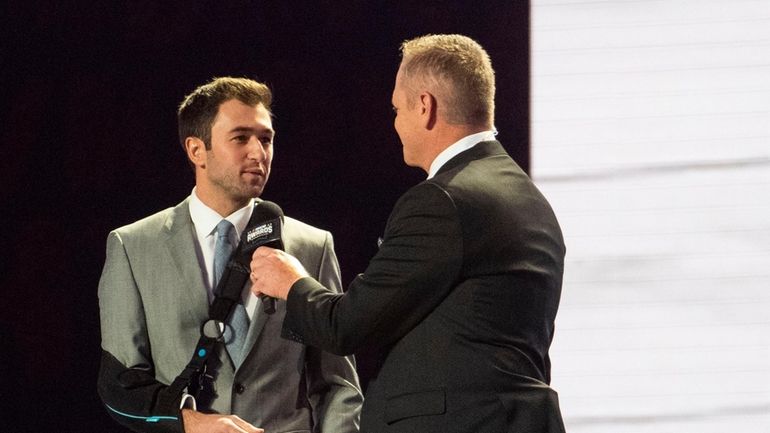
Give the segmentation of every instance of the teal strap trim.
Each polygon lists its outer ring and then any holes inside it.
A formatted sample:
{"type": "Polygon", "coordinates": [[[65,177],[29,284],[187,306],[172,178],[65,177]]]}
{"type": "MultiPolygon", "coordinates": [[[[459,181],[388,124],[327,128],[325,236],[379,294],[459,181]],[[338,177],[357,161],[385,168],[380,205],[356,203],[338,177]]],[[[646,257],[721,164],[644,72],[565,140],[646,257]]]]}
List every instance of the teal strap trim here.
{"type": "Polygon", "coordinates": [[[144,420],[145,422],[152,423],[156,423],[162,420],[178,421],[178,417],[170,416],[153,416],[147,417],[135,415],[124,413],[115,409],[110,406],[105,404],[108,409],[117,414],[122,416],[134,419],[144,420]]]}

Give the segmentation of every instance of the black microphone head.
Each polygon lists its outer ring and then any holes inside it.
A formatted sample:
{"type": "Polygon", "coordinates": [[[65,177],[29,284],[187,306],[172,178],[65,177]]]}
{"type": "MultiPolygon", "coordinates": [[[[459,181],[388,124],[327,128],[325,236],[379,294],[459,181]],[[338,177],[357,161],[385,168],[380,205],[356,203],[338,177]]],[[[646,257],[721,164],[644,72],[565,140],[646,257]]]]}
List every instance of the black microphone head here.
{"type": "Polygon", "coordinates": [[[283,210],[275,203],[270,201],[263,200],[258,202],[255,206],[254,213],[256,220],[260,222],[269,220],[280,217],[282,220],[284,216],[283,210]]]}
{"type": "Polygon", "coordinates": [[[284,214],[280,207],[274,203],[266,200],[256,203],[249,226],[242,236],[242,253],[249,254],[260,246],[267,246],[278,249],[283,249],[282,236],[282,226],[284,214]]]}
{"type": "MultiPolygon", "coordinates": [[[[243,234],[241,244],[243,247],[240,255],[244,265],[248,263],[254,250],[261,246],[266,246],[282,250],[284,249],[281,236],[284,215],[282,210],[278,205],[273,202],[267,201],[261,201],[256,204],[247,230],[243,234]]],[[[265,314],[272,314],[276,311],[275,303],[275,299],[261,294],[260,298],[262,301],[265,314]]]]}

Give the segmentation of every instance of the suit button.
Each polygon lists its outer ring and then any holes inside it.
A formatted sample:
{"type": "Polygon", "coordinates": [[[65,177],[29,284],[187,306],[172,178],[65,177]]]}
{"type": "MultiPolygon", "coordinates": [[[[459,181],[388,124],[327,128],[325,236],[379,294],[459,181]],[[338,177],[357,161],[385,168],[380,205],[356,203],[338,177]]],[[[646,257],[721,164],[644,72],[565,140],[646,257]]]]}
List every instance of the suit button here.
{"type": "Polygon", "coordinates": [[[234,389],[237,394],[242,394],[245,390],[245,386],[239,383],[237,383],[234,385],[234,389]]]}

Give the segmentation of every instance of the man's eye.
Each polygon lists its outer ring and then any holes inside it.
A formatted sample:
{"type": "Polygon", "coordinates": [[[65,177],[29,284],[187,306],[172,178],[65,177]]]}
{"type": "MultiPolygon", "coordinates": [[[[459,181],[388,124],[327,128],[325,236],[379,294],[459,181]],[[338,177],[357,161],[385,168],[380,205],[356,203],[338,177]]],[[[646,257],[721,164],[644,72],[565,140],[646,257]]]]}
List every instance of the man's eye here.
{"type": "Polygon", "coordinates": [[[247,142],[248,140],[248,136],[244,135],[241,135],[234,137],[233,140],[239,142],[247,142]]]}
{"type": "Polygon", "coordinates": [[[272,142],[272,137],[261,137],[260,140],[262,144],[267,145],[271,144],[272,142]]]}

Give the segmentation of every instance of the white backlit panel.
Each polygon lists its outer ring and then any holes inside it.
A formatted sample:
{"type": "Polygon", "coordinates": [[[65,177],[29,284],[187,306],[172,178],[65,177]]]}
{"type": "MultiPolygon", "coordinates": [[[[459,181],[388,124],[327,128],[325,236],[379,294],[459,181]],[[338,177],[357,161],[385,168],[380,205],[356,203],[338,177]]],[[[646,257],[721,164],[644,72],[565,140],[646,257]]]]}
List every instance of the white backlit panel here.
{"type": "Polygon", "coordinates": [[[699,432],[770,432],[770,0],[668,0],[630,1],[532,0],[532,175],[554,207],[562,225],[568,250],[563,295],[552,352],[554,386],[559,392],[568,432],[699,432]]]}

